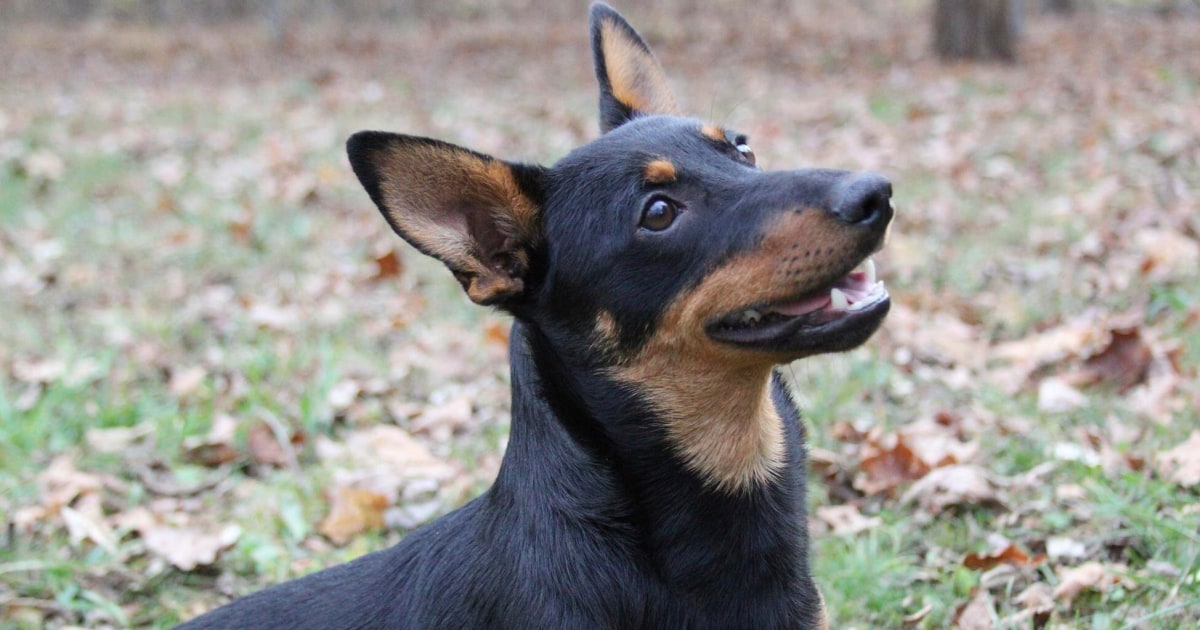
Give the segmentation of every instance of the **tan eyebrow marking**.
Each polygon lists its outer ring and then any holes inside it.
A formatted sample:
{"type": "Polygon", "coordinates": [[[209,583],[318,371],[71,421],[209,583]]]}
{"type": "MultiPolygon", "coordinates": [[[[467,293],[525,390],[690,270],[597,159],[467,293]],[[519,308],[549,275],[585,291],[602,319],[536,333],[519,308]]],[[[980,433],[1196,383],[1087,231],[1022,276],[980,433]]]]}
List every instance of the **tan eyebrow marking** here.
{"type": "Polygon", "coordinates": [[[663,159],[657,159],[648,163],[644,171],[643,176],[646,181],[653,184],[659,184],[668,183],[676,180],[677,174],[675,165],[670,161],[663,159]]]}
{"type": "Polygon", "coordinates": [[[725,131],[716,125],[710,124],[703,124],[700,130],[703,135],[717,142],[724,143],[728,143],[725,131]]]}

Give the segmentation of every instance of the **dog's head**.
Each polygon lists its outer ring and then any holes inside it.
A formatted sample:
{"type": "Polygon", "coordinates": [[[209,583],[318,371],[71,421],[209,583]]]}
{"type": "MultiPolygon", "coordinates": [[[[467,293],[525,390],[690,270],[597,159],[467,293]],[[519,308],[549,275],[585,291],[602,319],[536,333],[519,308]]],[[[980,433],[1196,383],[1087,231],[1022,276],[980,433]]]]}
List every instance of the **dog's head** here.
{"type": "Polygon", "coordinates": [[[736,397],[727,384],[759,383],[770,366],[812,354],[847,350],[864,342],[878,327],[890,305],[868,257],[881,246],[893,214],[890,184],[878,175],[819,169],[761,171],[746,138],[729,129],[679,114],[663,72],[641,36],[614,10],[598,2],[591,9],[591,34],[600,94],[601,137],[567,155],[551,168],[510,163],[435,140],[367,131],[352,136],[347,148],[355,173],[396,232],[416,247],[446,264],[475,303],[497,306],[556,335],[618,380],[635,384],[674,416],[688,415],[696,392],[679,390],[677,380],[706,381],[723,397],[736,397]]]}

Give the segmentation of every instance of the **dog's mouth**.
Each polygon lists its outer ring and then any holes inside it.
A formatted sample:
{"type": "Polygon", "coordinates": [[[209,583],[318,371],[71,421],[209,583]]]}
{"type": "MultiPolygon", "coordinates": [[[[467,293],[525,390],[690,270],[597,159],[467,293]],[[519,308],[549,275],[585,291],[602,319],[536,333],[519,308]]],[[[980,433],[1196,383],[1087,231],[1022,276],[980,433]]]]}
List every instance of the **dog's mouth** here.
{"type": "Polygon", "coordinates": [[[875,262],[868,258],[848,273],[826,286],[796,297],[770,303],[752,305],[726,314],[706,326],[707,334],[716,340],[763,349],[788,350],[835,351],[848,349],[862,343],[879,325],[890,306],[889,295],[882,280],[877,280],[875,262]]]}

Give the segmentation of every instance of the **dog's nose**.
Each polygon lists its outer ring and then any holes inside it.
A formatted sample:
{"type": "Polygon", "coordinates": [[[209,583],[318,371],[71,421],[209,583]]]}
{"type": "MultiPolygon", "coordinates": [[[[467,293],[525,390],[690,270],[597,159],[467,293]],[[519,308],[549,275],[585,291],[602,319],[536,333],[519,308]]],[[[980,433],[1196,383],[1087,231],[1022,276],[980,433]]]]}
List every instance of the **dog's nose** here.
{"type": "Polygon", "coordinates": [[[891,202],[892,186],[889,180],[875,173],[856,173],[847,177],[837,185],[831,210],[837,216],[848,223],[871,223],[885,225],[892,219],[893,209],[891,202]]]}

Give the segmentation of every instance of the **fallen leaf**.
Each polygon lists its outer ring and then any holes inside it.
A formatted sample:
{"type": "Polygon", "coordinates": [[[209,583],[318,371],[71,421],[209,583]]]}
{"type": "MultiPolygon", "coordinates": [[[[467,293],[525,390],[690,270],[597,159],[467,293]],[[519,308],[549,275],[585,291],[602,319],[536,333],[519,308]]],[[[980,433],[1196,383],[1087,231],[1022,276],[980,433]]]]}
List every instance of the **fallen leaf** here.
{"type": "Polygon", "coordinates": [[[1160,475],[1184,487],[1192,487],[1200,485],[1200,430],[1194,430],[1186,441],[1166,451],[1159,453],[1155,459],[1155,467],[1160,475]]]}
{"type": "Polygon", "coordinates": [[[1141,270],[1151,281],[1181,280],[1194,278],[1196,271],[1200,266],[1200,244],[1175,230],[1151,228],[1146,228],[1133,235],[1133,241],[1141,251],[1142,259],[1141,270]]]}
{"type": "Polygon", "coordinates": [[[140,532],[147,549],[152,553],[167,560],[170,564],[184,571],[190,571],[199,566],[208,566],[214,564],[223,551],[232,547],[241,535],[241,528],[231,523],[216,531],[211,531],[192,526],[183,526],[155,525],[140,532]]]}
{"type": "Polygon", "coordinates": [[[472,419],[473,408],[471,400],[465,396],[459,396],[448,400],[444,403],[427,408],[416,418],[412,421],[411,425],[413,432],[423,432],[432,434],[440,441],[445,441],[452,435],[466,427],[472,419]]]}
{"type": "Polygon", "coordinates": [[[300,319],[300,314],[298,310],[292,307],[261,303],[251,307],[249,311],[249,320],[263,328],[286,332],[292,331],[298,326],[300,319]]]}
{"type": "Polygon", "coordinates": [[[920,460],[931,469],[943,466],[964,463],[974,458],[979,450],[977,443],[965,442],[959,438],[957,429],[953,426],[940,422],[934,418],[925,418],[904,426],[898,431],[905,443],[920,460]]]}
{"type": "Polygon", "coordinates": [[[238,454],[233,446],[233,442],[237,426],[237,420],[227,414],[220,413],[214,416],[212,426],[208,434],[204,437],[193,437],[185,439],[182,446],[184,459],[190,462],[209,467],[217,467],[238,459],[238,454]]]}
{"type": "Polygon", "coordinates": [[[271,425],[266,422],[261,422],[251,428],[247,435],[247,447],[253,460],[260,464],[279,467],[285,466],[295,461],[297,451],[303,448],[306,438],[302,431],[293,432],[288,439],[286,447],[282,445],[271,425]]]}
{"type": "Polygon", "coordinates": [[[913,484],[904,494],[901,499],[902,503],[916,502],[920,507],[933,514],[939,513],[952,506],[965,504],[976,505],[1000,502],[990,472],[977,465],[955,465],[935,469],[913,484]]]}
{"type": "Polygon", "coordinates": [[[38,478],[37,482],[42,502],[48,513],[52,514],[69,505],[79,497],[99,492],[103,486],[103,481],[99,476],[77,470],[69,456],[61,455],[54,458],[46,469],[38,478]]]}
{"type": "Polygon", "coordinates": [[[433,455],[424,444],[402,429],[392,425],[375,425],[351,432],[342,443],[319,435],[314,449],[322,461],[334,468],[334,478],[337,484],[371,491],[387,497],[398,497],[403,489],[412,484],[427,483],[435,487],[454,476],[454,468],[433,455]]]}
{"type": "Polygon", "coordinates": [[[375,272],[372,276],[372,280],[381,280],[398,276],[402,273],[403,267],[399,256],[394,249],[389,249],[373,258],[376,266],[375,272]]]}
{"type": "Polygon", "coordinates": [[[499,320],[490,320],[484,326],[484,337],[487,342],[492,343],[507,348],[509,341],[509,325],[499,320]]]}
{"type": "Polygon", "coordinates": [[[372,491],[343,486],[339,486],[329,493],[330,511],[317,527],[317,531],[337,545],[344,545],[359,534],[368,531],[382,529],[384,525],[384,512],[390,503],[388,497],[372,491]]]}
{"type": "Polygon", "coordinates": [[[1123,576],[1126,568],[1122,565],[1103,564],[1099,562],[1091,561],[1073,568],[1060,567],[1057,571],[1060,580],[1053,593],[1055,599],[1069,606],[1076,597],[1087,590],[1095,590],[1103,593],[1119,583],[1123,583],[1132,586],[1131,582],[1123,576]]]}
{"type": "Polygon", "coordinates": [[[854,481],[855,488],[867,494],[874,494],[891,491],[901,484],[921,478],[928,474],[930,469],[928,465],[916,456],[900,436],[895,436],[890,440],[869,443],[864,446],[860,455],[859,472],[854,481]]]}
{"type": "Polygon", "coordinates": [[[1004,564],[1020,567],[1036,566],[1047,560],[1045,555],[1030,556],[1014,544],[1010,544],[986,554],[971,553],[966,555],[962,562],[963,566],[969,569],[983,571],[991,569],[999,565],[1004,564]]]}
{"type": "Polygon", "coordinates": [[[992,599],[986,589],[979,588],[973,591],[970,600],[956,610],[953,620],[955,627],[961,630],[993,630],[995,626],[994,620],[995,616],[992,599]]]}
{"type": "Polygon", "coordinates": [[[327,401],[334,412],[341,412],[351,406],[358,397],[361,391],[361,387],[357,381],[348,379],[337,382],[331,389],[327,396],[327,401]]]}
{"type": "Polygon", "coordinates": [[[88,514],[64,505],[60,510],[60,514],[68,530],[68,536],[72,545],[78,546],[84,540],[90,541],[111,555],[116,555],[118,541],[116,536],[108,525],[102,518],[95,514],[88,514]]]}
{"type": "Polygon", "coordinates": [[[142,424],[132,427],[89,428],[85,433],[84,442],[91,452],[105,454],[121,453],[131,447],[135,443],[153,435],[154,427],[149,424],[142,424]]]}
{"type": "Polygon", "coordinates": [[[1062,379],[1051,377],[1042,380],[1038,388],[1038,410],[1043,413],[1055,414],[1073,411],[1087,404],[1088,398],[1078,390],[1072,387],[1062,379]]]}
{"type": "Polygon", "coordinates": [[[1083,543],[1068,537],[1051,537],[1046,540],[1046,555],[1053,560],[1076,560],[1086,557],[1086,547],[1083,543]]]}
{"type": "Polygon", "coordinates": [[[858,507],[852,504],[818,507],[816,511],[817,517],[826,523],[835,535],[853,535],[881,525],[883,521],[878,517],[867,517],[862,515],[858,507]]]}
{"type": "Polygon", "coordinates": [[[208,375],[207,370],[201,366],[190,367],[172,371],[169,386],[170,393],[177,398],[184,398],[193,393],[203,384],[208,375]]]}
{"type": "Polygon", "coordinates": [[[1102,383],[1116,388],[1119,392],[1123,393],[1146,380],[1153,357],[1153,353],[1137,328],[1123,330],[1113,330],[1110,343],[1101,351],[1086,359],[1083,369],[1073,381],[1073,385],[1088,385],[1102,383]]]}

